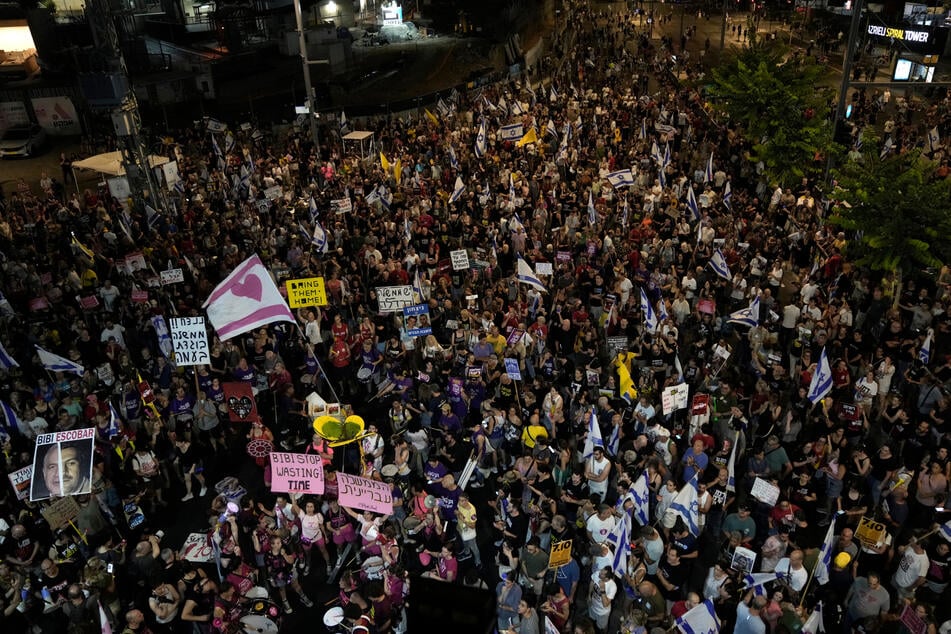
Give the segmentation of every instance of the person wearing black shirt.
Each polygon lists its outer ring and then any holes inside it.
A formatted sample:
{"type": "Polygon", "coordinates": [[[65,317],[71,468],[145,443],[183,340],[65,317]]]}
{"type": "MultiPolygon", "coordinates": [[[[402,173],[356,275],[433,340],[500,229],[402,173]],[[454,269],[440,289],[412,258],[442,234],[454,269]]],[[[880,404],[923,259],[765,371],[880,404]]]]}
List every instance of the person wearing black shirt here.
{"type": "Polygon", "coordinates": [[[690,571],[688,565],[681,560],[680,553],[677,548],[672,546],[667,549],[666,557],[659,564],[656,578],[662,595],[667,602],[675,602],[683,599],[685,595],[684,586],[688,579],[690,571]]]}
{"type": "Polygon", "coordinates": [[[569,522],[574,522],[580,506],[589,496],[588,484],[580,471],[574,471],[571,476],[568,482],[563,486],[558,507],[558,512],[564,515],[569,522]]]}

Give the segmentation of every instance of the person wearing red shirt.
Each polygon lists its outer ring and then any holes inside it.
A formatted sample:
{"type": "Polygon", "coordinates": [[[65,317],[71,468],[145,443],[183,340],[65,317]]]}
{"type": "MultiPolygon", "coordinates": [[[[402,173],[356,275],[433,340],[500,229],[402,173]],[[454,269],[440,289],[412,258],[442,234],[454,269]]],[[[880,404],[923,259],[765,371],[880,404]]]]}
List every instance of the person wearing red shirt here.
{"type": "Polygon", "coordinates": [[[796,525],[796,515],[801,513],[801,509],[787,500],[780,500],[771,510],[769,514],[769,522],[771,528],[777,528],[782,525],[792,528],[796,525]]]}
{"type": "Polygon", "coordinates": [[[424,577],[446,581],[451,583],[456,580],[458,572],[458,563],[449,546],[443,546],[438,554],[438,558],[436,564],[436,568],[423,574],[424,577]]]}
{"type": "Polygon", "coordinates": [[[671,609],[671,616],[676,619],[695,607],[700,604],[700,599],[696,592],[689,592],[685,600],[681,600],[674,603],[671,609]]]}
{"type": "Polygon", "coordinates": [[[346,342],[349,338],[349,329],[346,323],[342,319],[342,315],[338,314],[334,316],[333,323],[331,327],[331,331],[334,341],[342,340],[346,342]]]}

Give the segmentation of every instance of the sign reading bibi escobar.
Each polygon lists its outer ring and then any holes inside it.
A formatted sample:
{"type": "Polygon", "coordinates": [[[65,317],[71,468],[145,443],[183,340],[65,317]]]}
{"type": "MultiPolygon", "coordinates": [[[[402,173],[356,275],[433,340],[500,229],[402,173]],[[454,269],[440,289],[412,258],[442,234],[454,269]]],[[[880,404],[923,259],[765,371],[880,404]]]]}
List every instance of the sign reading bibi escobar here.
{"type": "Polygon", "coordinates": [[[271,452],[270,456],[272,476],[271,491],[275,493],[299,492],[320,495],[324,493],[325,485],[322,462],[319,455],[276,452],[271,452]]]}
{"type": "Polygon", "coordinates": [[[393,512],[392,494],[389,486],[385,483],[361,477],[341,473],[337,474],[339,504],[348,508],[356,509],[389,515],[393,512]]]}
{"type": "Polygon", "coordinates": [[[33,475],[30,492],[30,501],[36,501],[56,497],[89,494],[91,490],[95,427],[37,435],[33,466],[33,475]]]}

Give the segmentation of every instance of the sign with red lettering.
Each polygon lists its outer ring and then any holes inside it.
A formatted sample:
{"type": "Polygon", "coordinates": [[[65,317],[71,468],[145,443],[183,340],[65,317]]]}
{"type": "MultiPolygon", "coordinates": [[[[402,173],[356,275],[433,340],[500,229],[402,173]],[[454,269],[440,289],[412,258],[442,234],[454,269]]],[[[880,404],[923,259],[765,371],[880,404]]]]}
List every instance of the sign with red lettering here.
{"type": "Polygon", "coordinates": [[[182,559],[196,563],[207,563],[213,560],[213,548],[206,533],[190,533],[182,547],[180,554],[182,559]]]}
{"type": "Polygon", "coordinates": [[[320,456],[316,454],[308,454],[271,452],[270,456],[272,477],[271,488],[272,493],[307,493],[319,495],[324,493],[325,485],[322,462],[320,456]]]}

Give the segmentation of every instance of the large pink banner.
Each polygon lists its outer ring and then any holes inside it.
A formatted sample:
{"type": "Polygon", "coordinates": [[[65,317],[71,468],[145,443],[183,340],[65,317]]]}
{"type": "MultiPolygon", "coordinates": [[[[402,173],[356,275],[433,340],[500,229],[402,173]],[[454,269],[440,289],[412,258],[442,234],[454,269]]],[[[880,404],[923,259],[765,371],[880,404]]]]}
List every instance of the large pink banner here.
{"type": "Polygon", "coordinates": [[[321,495],[325,490],[324,474],[320,455],[306,454],[270,452],[272,474],[271,491],[277,493],[307,493],[321,495]]]}
{"type": "Polygon", "coordinates": [[[350,508],[369,511],[386,515],[392,514],[393,510],[392,496],[389,485],[374,480],[342,473],[338,473],[337,477],[339,493],[339,505],[350,508]]]}

